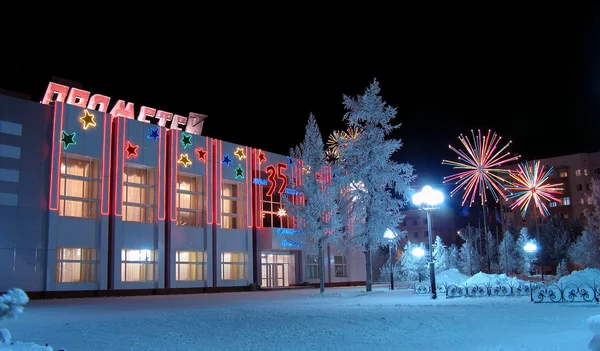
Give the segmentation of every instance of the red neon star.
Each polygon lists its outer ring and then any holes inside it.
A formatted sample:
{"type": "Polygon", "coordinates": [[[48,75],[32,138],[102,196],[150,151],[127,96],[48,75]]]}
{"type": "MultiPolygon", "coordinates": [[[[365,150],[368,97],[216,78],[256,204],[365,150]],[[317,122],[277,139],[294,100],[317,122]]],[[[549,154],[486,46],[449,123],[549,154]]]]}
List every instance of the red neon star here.
{"type": "Polygon", "coordinates": [[[258,156],[259,164],[263,164],[262,163],[267,161],[266,156],[262,150],[259,150],[258,156]]]}
{"type": "Polygon", "coordinates": [[[206,159],[207,151],[200,147],[201,148],[199,148],[195,150],[197,154],[198,158],[198,160],[206,162],[206,159]]]}
{"type": "Polygon", "coordinates": [[[127,148],[126,146],[125,150],[127,153],[127,158],[129,158],[132,156],[138,156],[137,149],[138,151],[139,145],[135,145],[131,144],[128,140],[127,144],[127,148]]]}

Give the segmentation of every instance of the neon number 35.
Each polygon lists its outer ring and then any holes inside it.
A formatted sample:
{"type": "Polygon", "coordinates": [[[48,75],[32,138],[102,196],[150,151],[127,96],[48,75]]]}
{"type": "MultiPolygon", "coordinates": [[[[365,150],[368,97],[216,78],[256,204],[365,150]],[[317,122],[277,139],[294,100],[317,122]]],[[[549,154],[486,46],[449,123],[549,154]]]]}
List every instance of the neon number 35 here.
{"type": "Polygon", "coordinates": [[[287,188],[288,182],[287,177],[283,173],[284,170],[287,169],[287,165],[284,163],[277,163],[277,169],[272,165],[266,166],[265,170],[268,175],[267,179],[269,187],[266,194],[268,196],[272,196],[274,192],[277,185],[277,179],[281,179],[281,184],[278,190],[278,194],[283,194],[287,188]]]}

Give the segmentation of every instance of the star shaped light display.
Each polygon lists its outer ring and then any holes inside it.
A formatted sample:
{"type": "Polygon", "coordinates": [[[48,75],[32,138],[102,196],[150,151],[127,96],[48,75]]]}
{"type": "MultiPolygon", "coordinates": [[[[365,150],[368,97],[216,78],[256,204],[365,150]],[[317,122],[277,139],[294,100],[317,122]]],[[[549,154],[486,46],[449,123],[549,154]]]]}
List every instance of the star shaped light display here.
{"type": "Polygon", "coordinates": [[[259,164],[263,164],[262,163],[267,161],[265,153],[261,150],[259,150],[258,155],[259,164]]]}
{"type": "Polygon", "coordinates": [[[184,148],[188,148],[186,147],[192,144],[191,138],[193,137],[191,135],[186,133],[182,133],[181,143],[184,145],[184,148]]]}
{"type": "Polygon", "coordinates": [[[158,131],[159,129],[159,127],[155,127],[157,128],[149,128],[150,132],[150,133],[147,137],[147,138],[152,139],[156,142],[160,135],[158,131]]]}
{"type": "Polygon", "coordinates": [[[242,147],[237,147],[235,153],[234,151],[234,155],[238,157],[240,161],[245,158],[246,158],[246,156],[242,147]]]}
{"type": "Polygon", "coordinates": [[[183,164],[186,169],[188,165],[189,164],[193,163],[189,160],[189,158],[188,154],[181,154],[179,160],[176,162],[183,164]]]}
{"type": "Polygon", "coordinates": [[[131,156],[138,156],[137,149],[138,151],[139,145],[135,145],[131,144],[128,140],[127,144],[127,148],[126,146],[125,151],[127,152],[127,156],[128,160],[131,156]]]}
{"type": "Polygon", "coordinates": [[[518,206],[524,219],[530,204],[533,199],[533,204],[539,211],[542,216],[549,216],[550,212],[543,201],[554,201],[560,204],[561,200],[554,196],[562,193],[563,189],[561,184],[547,184],[549,177],[553,170],[553,166],[545,170],[544,166],[540,166],[540,161],[533,161],[531,164],[527,162],[519,164],[517,170],[510,173],[512,180],[507,188],[511,193],[508,197],[516,200],[510,207],[511,211],[518,206]]]}
{"type": "Polygon", "coordinates": [[[86,130],[87,130],[89,126],[96,126],[96,123],[94,119],[94,115],[92,114],[86,109],[85,111],[84,109],[84,115],[78,119],[83,122],[83,129],[86,130]]]}
{"type": "Polygon", "coordinates": [[[283,208],[279,208],[277,211],[277,216],[281,217],[279,218],[286,216],[287,214],[286,210],[283,208]]]}
{"type": "Polygon", "coordinates": [[[207,151],[206,151],[201,147],[195,150],[197,154],[198,160],[205,162],[206,162],[207,151]]]}
{"type": "Polygon", "coordinates": [[[241,165],[238,165],[235,169],[235,174],[236,172],[235,178],[244,178],[244,170],[241,165]]]}
{"type": "Polygon", "coordinates": [[[62,136],[61,141],[63,144],[65,150],[67,149],[69,145],[73,144],[77,144],[76,143],[74,139],[76,134],[75,132],[71,133],[70,134],[64,131],[62,131],[62,136]]]}
{"type": "Polygon", "coordinates": [[[233,161],[230,157],[230,155],[228,154],[224,154],[223,156],[222,163],[228,166],[230,166],[230,165],[233,161]]]}

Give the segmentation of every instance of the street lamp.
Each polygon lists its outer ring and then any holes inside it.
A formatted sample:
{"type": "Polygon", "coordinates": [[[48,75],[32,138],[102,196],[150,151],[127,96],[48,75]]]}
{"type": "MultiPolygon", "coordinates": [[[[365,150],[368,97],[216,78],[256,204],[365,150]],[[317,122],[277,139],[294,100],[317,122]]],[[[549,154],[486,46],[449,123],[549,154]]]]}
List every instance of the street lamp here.
{"type": "MultiPolygon", "coordinates": [[[[424,256],[425,252],[421,247],[414,247],[411,252],[413,256],[414,256],[419,260],[424,256]]],[[[421,272],[419,269],[418,274],[419,283],[421,283],[421,272]]]]}
{"type": "Polygon", "coordinates": [[[528,253],[532,253],[536,251],[537,251],[537,245],[535,243],[529,242],[522,248],[528,253]]]}
{"type": "Polygon", "coordinates": [[[430,272],[430,279],[432,295],[433,300],[437,298],[435,276],[435,270],[433,258],[431,216],[430,211],[437,209],[444,199],[444,195],[439,190],[435,190],[430,186],[424,186],[421,191],[413,195],[412,202],[422,210],[426,210],[428,230],[429,254],[429,258],[430,262],[429,266],[430,272]]]}
{"type": "Polygon", "coordinates": [[[393,240],[395,239],[396,235],[394,232],[389,229],[387,229],[384,234],[384,238],[388,239],[389,243],[388,245],[389,249],[389,254],[390,274],[390,290],[394,290],[394,272],[392,262],[393,264],[392,257],[392,250],[393,240]]]}

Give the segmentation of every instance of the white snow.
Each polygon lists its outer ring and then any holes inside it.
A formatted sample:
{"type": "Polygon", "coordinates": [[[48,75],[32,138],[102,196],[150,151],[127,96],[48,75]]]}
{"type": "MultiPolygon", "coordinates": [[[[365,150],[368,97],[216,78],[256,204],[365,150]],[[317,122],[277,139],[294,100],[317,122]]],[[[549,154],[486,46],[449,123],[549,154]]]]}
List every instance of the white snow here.
{"type": "Polygon", "coordinates": [[[435,274],[436,284],[462,284],[470,277],[461,273],[456,268],[452,268],[435,274]]]}
{"type": "Polygon", "coordinates": [[[0,344],[0,351],[53,351],[53,348],[48,346],[43,346],[33,343],[29,342],[31,343],[14,342],[13,344],[0,344]]]}
{"type": "MultiPolygon", "coordinates": [[[[302,289],[237,293],[109,298],[71,299],[31,301],[23,314],[16,319],[3,321],[1,325],[11,331],[13,340],[53,345],[55,351],[61,348],[72,351],[232,350],[419,350],[467,350],[471,351],[530,350],[585,350],[593,336],[586,322],[589,317],[600,314],[600,305],[593,303],[533,304],[528,297],[433,299],[426,295],[415,295],[409,290],[390,290],[385,286],[377,286],[372,293],[364,293],[364,287],[348,288],[328,288],[322,298],[316,289],[302,289]]],[[[16,347],[11,350],[34,351],[16,347]]]]}
{"type": "Polygon", "coordinates": [[[557,282],[563,285],[563,287],[569,284],[581,285],[583,283],[591,285],[596,284],[600,285],[600,269],[592,268],[588,268],[578,271],[574,271],[569,275],[563,277],[557,282]]]}
{"type": "Polygon", "coordinates": [[[481,272],[479,272],[466,280],[464,283],[466,285],[472,285],[503,284],[508,284],[514,286],[518,284],[530,284],[528,282],[521,280],[516,277],[510,277],[505,274],[488,274],[481,272]]]}

